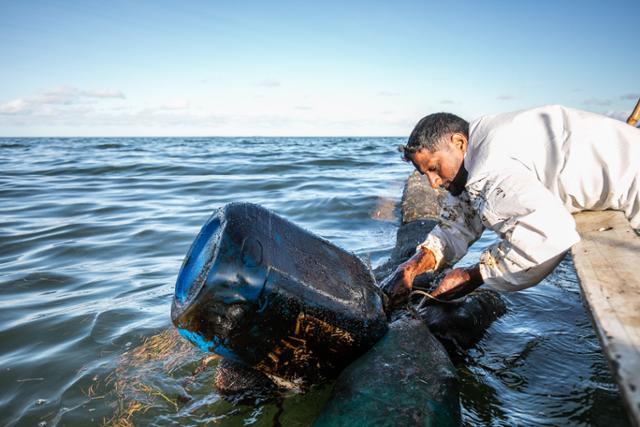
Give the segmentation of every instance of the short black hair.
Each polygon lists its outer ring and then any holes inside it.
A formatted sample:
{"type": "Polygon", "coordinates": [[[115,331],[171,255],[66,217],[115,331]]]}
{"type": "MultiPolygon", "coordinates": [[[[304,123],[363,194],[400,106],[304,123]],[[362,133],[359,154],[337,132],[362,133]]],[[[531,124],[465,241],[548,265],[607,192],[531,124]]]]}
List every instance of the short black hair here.
{"type": "Polygon", "coordinates": [[[422,149],[426,149],[432,152],[437,151],[446,136],[453,133],[461,133],[468,139],[469,127],[469,123],[463,119],[451,113],[440,112],[428,115],[421,119],[414,128],[410,136],[406,145],[399,147],[405,161],[409,161],[411,155],[422,149]]]}

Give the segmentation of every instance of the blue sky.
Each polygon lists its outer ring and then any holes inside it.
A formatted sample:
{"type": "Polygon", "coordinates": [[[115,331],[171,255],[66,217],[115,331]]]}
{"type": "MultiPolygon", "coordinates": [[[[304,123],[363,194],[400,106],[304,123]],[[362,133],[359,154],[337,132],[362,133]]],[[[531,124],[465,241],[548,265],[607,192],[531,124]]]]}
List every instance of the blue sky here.
{"type": "Polygon", "coordinates": [[[555,103],[625,118],[640,96],[640,61],[637,49],[640,9],[638,2],[544,1],[446,2],[408,1],[297,2],[277,1],[14,1],[0,0],[0,136],[271,135],[407,135],[422,116],[437,111],[450,111],[470,120],[481,115],[555,103]]]}

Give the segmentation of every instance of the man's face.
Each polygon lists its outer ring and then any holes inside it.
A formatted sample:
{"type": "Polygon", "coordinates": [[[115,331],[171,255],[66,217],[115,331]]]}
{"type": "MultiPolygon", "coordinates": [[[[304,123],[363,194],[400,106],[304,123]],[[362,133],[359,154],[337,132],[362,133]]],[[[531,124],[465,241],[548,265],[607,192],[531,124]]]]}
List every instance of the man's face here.
{"type": "Polygon", "coordinates": [[[466,181],[466,172],[463,163],[467,145],[465,136],[458,134],[453,134],[450,140],[445,141],[438,150],[431,152],[426,149],[421,149],[411,156],[410,159],[414,166],[419,172],[427,177],[432,188],[436,189],[442,187],[456,196],[460,194],[464,188],[466,181]]]}

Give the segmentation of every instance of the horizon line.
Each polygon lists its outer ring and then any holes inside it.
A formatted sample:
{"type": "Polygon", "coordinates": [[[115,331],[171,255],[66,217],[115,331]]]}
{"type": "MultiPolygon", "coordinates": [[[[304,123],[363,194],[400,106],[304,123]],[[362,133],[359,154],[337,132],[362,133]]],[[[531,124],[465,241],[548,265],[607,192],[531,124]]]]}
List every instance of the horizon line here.
{"type": "Polygon", "coordinates": [[[49,135],[27,136],[4,136],[0,135],[0,139],[20,138],[24,139],[31,138],[58,138],[62,139],[85,138],[408,138],[408,136],[378,135],[379,136],[371,135],[309,135],[305,136],[297,135],[251,135],[208,135],[204,136],[172,135],[139,135],[135,136],[129,135],[121,135],[103,136],[99,135],[83,136],[63,136],[49,135]]]}

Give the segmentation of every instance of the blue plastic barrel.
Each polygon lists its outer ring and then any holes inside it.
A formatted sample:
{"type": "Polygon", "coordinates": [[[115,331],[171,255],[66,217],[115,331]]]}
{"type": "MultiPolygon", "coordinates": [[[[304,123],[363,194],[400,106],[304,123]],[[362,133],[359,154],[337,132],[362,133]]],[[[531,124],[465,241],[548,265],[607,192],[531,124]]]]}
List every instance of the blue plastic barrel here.
{"type": "Polygon", "coordinates": [[[387,320],[378,288],[370,271],[356,256],[301,228],[258,205],[246,203],[231,203],[215,211],[202,228],[192,245],[179,272],[172,309],[172,319],[181,334],[204,351],[216,353],[264,372],[300,384],[315,382],[335,376],[347,365],[373,346],[387,332],[387,320]]]}

